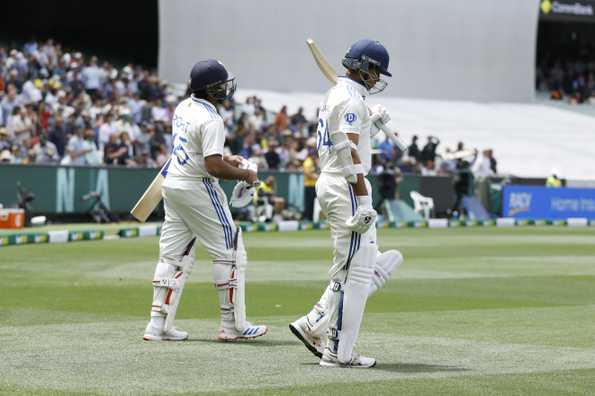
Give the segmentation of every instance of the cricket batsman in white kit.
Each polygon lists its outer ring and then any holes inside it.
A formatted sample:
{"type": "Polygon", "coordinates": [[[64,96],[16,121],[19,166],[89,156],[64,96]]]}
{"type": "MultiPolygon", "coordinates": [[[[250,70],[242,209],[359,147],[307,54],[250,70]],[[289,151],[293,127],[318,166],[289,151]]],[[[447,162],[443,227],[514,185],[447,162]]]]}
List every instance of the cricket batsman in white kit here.
{"type": "Polygon", "coordinates": [[[153,284],[154,288],[150,319],[143,338],[148,341],[180,341],[188,338],[188,333],[174,328],[175,315],[187,279],[194,264],[195,242],[199,242],[207,252],[213,262],[214,284],[218,291],[221,317],[218,338],[221,342],[263,336],[267,331],[267,326],[250,324],[246,319],[245,306],[245,275],[247,259],[240,228],[234,224],[228,207],[226,195],[219,185],[218,179],[238,180],[246,182],[249,187],[258,181],[255,171],[245,167],[245,161],[239,156],[224,156],[225,131],[223,121],[215,105],[232,97],[236,86],[234,78],[219,61],[210,59],[196,63],[191,71],[190,88],[193,94],[177,106],[172,120],[173,148],[172,155],[162,172],[165,178],[162,188],[165,212],[165,218],[161,231],[159,260],[155,270],[153,284]]]}
{"type": "Polygon", "coordinates": [[[321,175],[316,184],[316,191],[322,210],[327,213],[333,245],[333,261],[329,273],[331,281],[319,301],[309,313],[289,325],[290,329],[320,361],[320,366],[366,368],[375,367],[375,359],[359,355],[353,351],[362,321],[367,298],[386,283],[390,276],[403,260],[401,253],[395,249],[380,254],[377,246],[375,222],[377,214],[372,206],[371,185],[365,178],[371,167],[371,138],[379,129],[372,124],[379,122],[387,123],[391,119],[384,107],[378,105],[370,111],[365,102],[366,96],[383,90],[388,83],[380,79],[380,75],[392,76],[388,71],[389,55],[384,46],[378,41],[363,39],[354,43],[349,49],[342,62],[347,71],[327,93],[320,110],[317,141],[321,167],[321,175]]]}

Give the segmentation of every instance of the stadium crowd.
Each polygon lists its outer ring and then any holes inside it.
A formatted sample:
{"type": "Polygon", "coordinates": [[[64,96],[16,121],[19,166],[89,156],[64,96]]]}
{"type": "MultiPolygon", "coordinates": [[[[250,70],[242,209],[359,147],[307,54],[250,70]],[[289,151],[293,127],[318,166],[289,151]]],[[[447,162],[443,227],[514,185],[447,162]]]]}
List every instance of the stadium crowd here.
{"type": "Polygon", "coordinates": [[[558,61],[544,61],[539,64],[536,71],[536,86],[538,91],[548,92],[551,99],[556,100],[566,100],[570,103],[580,104],[584,103],[595,104],[595,61],[585,61],[577,60],[564,62],[558,61]]]}
{"type": "MultiPolygon", "coordinates": [[[[106,61],[99,61],[97,57],[64,50],[61,45],[50,39],[44,42],[29,42],[19,49],[0,48],[0,161],[4,163],[33,164],[109,165],[135,167],[161,167],[171,151],[172,138],[170,121],[174,110],[181,97],[175,95],[166,82],[160,80],[155,72],[131,63],[119,68],[106,61]]],[[[231,153],[241,155],[258,163],[261,170],[301,170],[305,167],[310,179],[316,179],[316,119],[307,119],[302,108],[291,115],[285,105],[277,113],[266,110],[260,98],[251,95],[244,103],[226,102],[220,109],[228,134],[228,146],[231,153]]],[[[418,146],[418,139],[415,135],[407,153],[401,153],[388,139],[376,142],[373,173],[380,173],[390,167],[398,172],[428,175],[444,175],[460,172],[460,160],[437,154],[438,138],[429,135],[426,145],[418,146]]],[[[489,151],[483,153],[482,173],[496,173],[493,157],[489,151]]],[[[461,142],[458,148],[452,152],[465,150],[461,142]]]]}
{"type": "MultiPolygon", "coordinates": [[[[0,163],[19,164],[46,164],[143,167],[162,167],[172,150],[171,119],[176,106],[185,94],[175,95],[180,91],[160,80],[155,72],[131,63],[119,68],[106,61],[99,61],[97,57],[64,50],[61,45],[50,39],[44,42],[29,42],[19,49],[0,48],[0,163]]],[[[305,217],[312,218],[315,194],[314,187],[319,171],[316,153],[317,119],[308,119],[301,108],[291,115],[285,105],[275,113],[264,108],[261,98],[250,96],[242,103],[227,101],[219,109],[227,131],[227,146],[231,154],[239,154],[257,163],[260,170],[304,171],[305,217]]],[[[486,177],[498,173],[491,150],[485,150],[478,161],[478,150],[465,150],[463,143],[441,155],[436,152],[441,140],[429,135],[424,145],[418,144],[418,137],[414,136],[407,152],[400,152],[387,138],[375,139],[372,173],[391,184],[392,197],[401,173],[442,176],[454,176],[456,190],[467,191],[472,185],[472,176],[486,177]]],[[[264,183],[271,190],[269,194],[274,197],[274,179],[264,183]]],[[[277,202],[273,205],[277,213],[283,207],[277,202]]]]}

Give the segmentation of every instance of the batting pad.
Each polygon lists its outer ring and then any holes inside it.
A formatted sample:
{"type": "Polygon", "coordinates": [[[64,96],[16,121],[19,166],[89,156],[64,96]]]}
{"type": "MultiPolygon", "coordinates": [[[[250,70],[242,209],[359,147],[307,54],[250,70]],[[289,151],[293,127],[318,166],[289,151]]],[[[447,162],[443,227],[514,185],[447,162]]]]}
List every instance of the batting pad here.
{"type": "Polygon", "coordinates": [[[397,250],[389,250],[389,251],[382,253],[377,256],[373,271],[372,279],[368,291],[368,296],[370,296],[385,285],[390,278],[392,274],[403,262],[403,255],[397,250]]]}
{"type": "Polygon", "coordinates": [[[245,288],[245,275],[247,264],[247,257],[242,238],[240,229],[238,227],[237,243],[237,247],[233,254],[234,258],[230,260],[226,260],[218,259],[213,261],[213,273],[215,286],[218,290],[222,325],[226,327],[230,326],[230,323],[234,323],[235,329],[239,331],[243,331],[246,325],[245,288]]]}
{"type": "Polygon", "coordinates": [[[361,234],[361,245],[348,264],[346,277],[346,281],[342,284],[336,281],[333,286],[333,293],[329,300],[330,324],[328,345],[332,352],[336,352],[338,360],[342,362],[349,362],[352,357],[354,346],[358,336],[368,295],[373,269],[377,254],[377,248],[376,241],[369,236],[373,233],[361,234]]]}

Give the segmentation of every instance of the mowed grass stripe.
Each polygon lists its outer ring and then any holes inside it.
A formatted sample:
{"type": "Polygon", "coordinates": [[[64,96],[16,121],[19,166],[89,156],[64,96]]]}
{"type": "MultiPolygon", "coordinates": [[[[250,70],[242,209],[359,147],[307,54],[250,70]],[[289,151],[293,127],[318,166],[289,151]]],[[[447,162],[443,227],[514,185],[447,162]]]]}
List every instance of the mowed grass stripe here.
{"type": "MultiPolygon", "coordinates": [[[[541,307],[592,304],[595,299],[595,276],[530,277],[446,279],[395,279],[370,299],[367,312],[413,312],[499,308],[541,307]]],[[[96,283],[87,280],[68,284],[47,284],[38,282],[18,287],[12,286],[4,287],[3,308],[0,312],[0,323],[6,325],[16,323],[23,325],[38,323],[57,323],[52,316],[39,317],[26,315],[20,316],[18,311],[36,309],[44,311],[71,312],[75,316],[80,314],[87,319],[91,313],[105,320],[146,316],[153,289],[147,282],[114,281],[96,283]]],[[[247,285],[247,299],[249,311],[258,316],[267,316],[297,314],[308,311],[322,293],[327,282],[254,282],[247,285]]],[[[216,291],[209,281],[208,283],[191,283],[187,285],[179,313],[179,318],[215,318],[218,314],[216,291]]]]}
{"type": "Polygon", "coordinates": [[[373,370],[322,370],[317,365],[317,360],[302,347],[288,332],[284,322],[272,325],[271,333],[267,338],[238,344],[221,344],[214,341],[218,325],[216,320],[206,321],[188,320],[180,323],[194,335],[187,343],[147,343],[141,341],[139,332],[144,324],[138,321],[77,325],[36,326],[24,329],[3,354],[4,358],[0,363],[0,383],[15,387],[20,385],[69,391],[76,390],[114,394],[162,394],[166,392],[191,392],[198,389],[205,391],[229,391],[278,387],[299,387],[315,384],[341,384],[344,388],[360,382],[370,383],[373,388],[378,381],[419,378],[428,379],[484,375],[547,372],[595,368],[595,348],[553,347],[504,343],[497,340],[482,342],[446,337],[424,337],[391,335],[364,330],[359,343],[360,349],[379,359],[379,366],[373,370]],[[174,381],[163,381],[164,378],[181,378],[174,381]]]}

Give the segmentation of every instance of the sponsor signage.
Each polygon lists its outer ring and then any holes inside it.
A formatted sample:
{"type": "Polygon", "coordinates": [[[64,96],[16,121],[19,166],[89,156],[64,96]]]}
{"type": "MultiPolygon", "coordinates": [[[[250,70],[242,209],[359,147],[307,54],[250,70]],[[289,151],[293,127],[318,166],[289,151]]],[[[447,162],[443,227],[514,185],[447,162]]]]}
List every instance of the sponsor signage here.
{"type": "Polygon", "coordinates": [[[595,219],[595,189],[583,188],[552,188],[528,186],[518,186],[513,185],[504,187],[503,196],[503,217],[539,219],[563,219],[580,217],[592,219],[595,219]]]}
{"type": "Polygon", "coordinates": [[[595,23],[595,1],[587,0],[541,0],[540,5],[540,16],[542,19],[561,20],[593,20],[595,23]]]}

